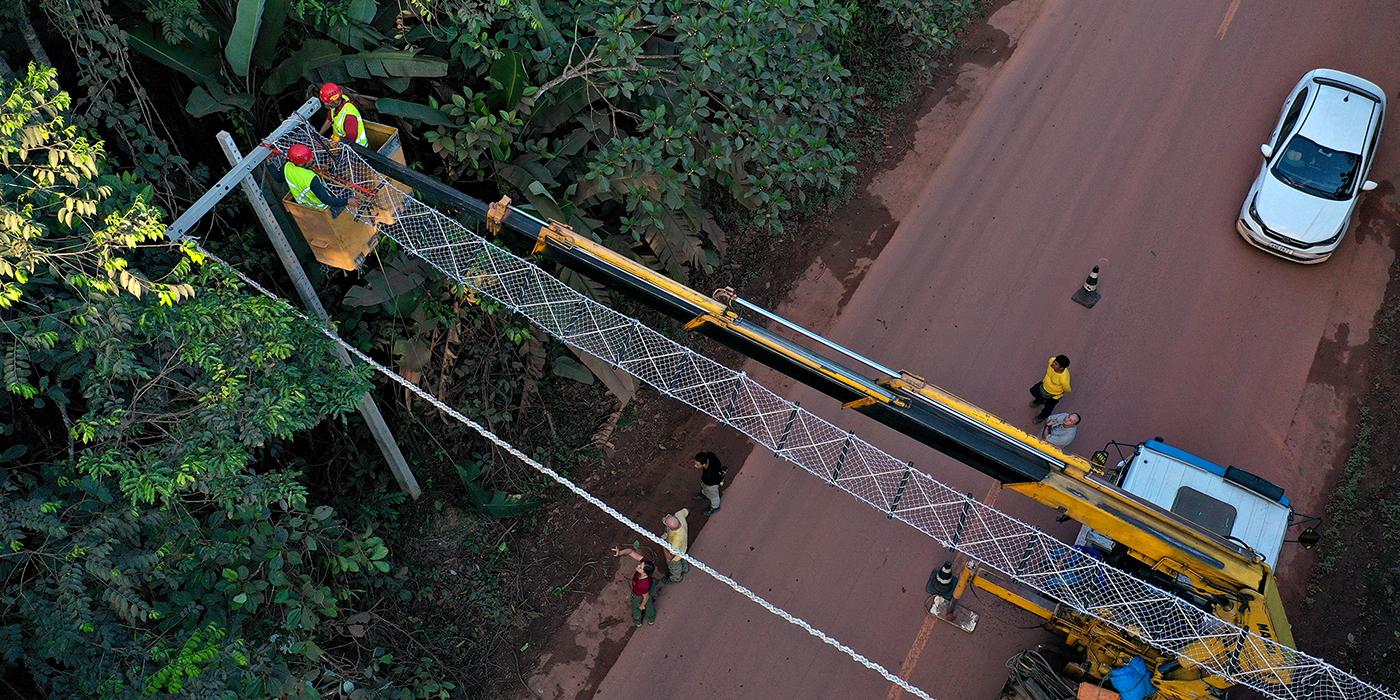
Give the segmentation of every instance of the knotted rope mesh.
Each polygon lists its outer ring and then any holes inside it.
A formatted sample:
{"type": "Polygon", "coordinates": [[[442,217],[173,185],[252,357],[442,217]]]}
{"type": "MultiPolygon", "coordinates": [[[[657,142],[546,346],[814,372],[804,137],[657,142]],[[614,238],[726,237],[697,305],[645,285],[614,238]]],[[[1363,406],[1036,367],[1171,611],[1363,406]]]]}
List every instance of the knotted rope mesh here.
{"type": "Polygon", "coordinates": [[[847,431],[790,402],[740,372],[727,368],[567,286],[540,268],[478,236],[465,225],[423,203],[371,167],[351,149],[333,146],[307,123],[281,136],[274,144],[282,153],[295,144],[308,145],[315,154],[314,167],[330,175],[331,187],[363,198],[354,215],[455,281],[501,303],[562,342],[594,356],[735,429],[813,475],[991,569],[1075,611],[1107,623],[1164,652],[1277,699],[1398,699],[1395,695],[1318,659],[1242,628],[1063,543],[1033,527],[953,489],[847,431]]]}

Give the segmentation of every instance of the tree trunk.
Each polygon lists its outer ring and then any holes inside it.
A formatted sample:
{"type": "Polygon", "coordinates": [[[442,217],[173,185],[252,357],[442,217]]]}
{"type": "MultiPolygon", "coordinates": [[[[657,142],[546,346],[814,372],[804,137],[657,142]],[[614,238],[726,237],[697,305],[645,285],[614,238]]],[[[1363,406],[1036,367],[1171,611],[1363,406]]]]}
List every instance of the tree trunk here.
{"type": "Polygon", "coordinates": [[[46,66],[52,67],[53,63],[40,42],[29,15],[29,10],[25,2],[20,2],[16,11],[20,14],[19,18],[21,33],[28,48],[35,61],[46,66]]]}

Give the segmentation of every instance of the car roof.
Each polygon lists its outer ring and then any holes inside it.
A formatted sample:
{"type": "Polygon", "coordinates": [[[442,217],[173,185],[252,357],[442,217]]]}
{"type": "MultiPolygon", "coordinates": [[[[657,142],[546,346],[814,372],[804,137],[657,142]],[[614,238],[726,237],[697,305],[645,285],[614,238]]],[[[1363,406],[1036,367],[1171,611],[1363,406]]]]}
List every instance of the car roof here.
{"type": "Polygon", "coordinates": [[[1316,95],[1298,132],[1319,144],[1329,148],[1359,154],[1363,150],[1373,117],[1380,106],[1375,100],[1361,94],[1319,81],[1314,81],[1316,95]]]}

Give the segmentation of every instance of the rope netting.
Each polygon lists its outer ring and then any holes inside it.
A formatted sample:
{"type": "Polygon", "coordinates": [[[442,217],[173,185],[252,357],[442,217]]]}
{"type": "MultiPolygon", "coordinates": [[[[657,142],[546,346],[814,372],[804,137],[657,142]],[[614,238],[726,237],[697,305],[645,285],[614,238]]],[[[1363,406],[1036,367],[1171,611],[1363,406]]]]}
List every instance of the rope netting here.
{"type": "Polygon", "coordinates": [[[364,196],[354,214],[455,281],[503,304],[562,342],[594,356],[735,429],[813,475],[991,569],[1075,611],[1103,621],[1160,650],[1277,699],[1398,699],[1394,694],[1309,655],[1235,625],[1063,543],[1033,527],[957,491],[853,434],[782,398],[743,373],[730,369],[575,291],[534,264],[488,242],[461,223],[419,201],[372,168],[351,149],[333,146],[305,122],[273,143],[282,153],[296,143],[312,147],[316,167],[330,175],[332,188],[364,196]]]}
{"type": "Polygon", "coordinates": [[[929,694],[802,619],[777,606],[736,581],[688,553],[676,549],[669,541],[653,533],[552,469],[534,459],[488,429],[469,418],[396,372],[373,359],[341,337],[324,324],[314,320],[216,255],[196,243],[201,252],[230,271],[246,284],[269,298],[281,303],[290,313],[312,325],[333,342],[380,373],[426,401],[447,415],[467,426],[498,447],[596,507],[635,533],[714,578],[746,598],[832,647],[906,691],[924,700],[934,700],[929,694]]]}

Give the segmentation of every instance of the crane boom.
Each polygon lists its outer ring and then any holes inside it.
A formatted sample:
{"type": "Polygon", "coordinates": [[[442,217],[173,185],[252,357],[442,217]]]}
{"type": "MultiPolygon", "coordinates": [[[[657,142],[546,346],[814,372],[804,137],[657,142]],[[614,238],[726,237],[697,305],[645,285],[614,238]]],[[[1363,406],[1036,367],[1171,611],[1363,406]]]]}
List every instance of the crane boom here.
{"type": "MultiPolygon", "coordinates": [[[[1098,531],[1109,533],[1149,567],[1166,565],[1211,592],[1262,594],[1270,588],[1272,571],[1257,552],[1186,521],[1114,486],[1085,458],[1061,450],[913,374],[890,370],[738,297],[727,304],[688,287],[555,222],[546,222],[509,207],[500,208],[500,217],[492,222],[490,205],[366,149],[355,148],[377,171],[412,186],[437,203],[474,217],[563,264],[644,301],[684,321],[689,327],[842,401],[844,406],[862,413],[927,444],[999,481],[1005,486],[1098,531]],[[803,345],[754,320],[765,320],[784,330],[816,340],[842,357],[834,358],[803,345]],[[864,364],[874,377],[853,369],[864,364]]],[[[1255,605],[1251,610],[1269,630],[1289,630],[1286,620],[1269,618],[1264,605],[1255,605]]]]}

